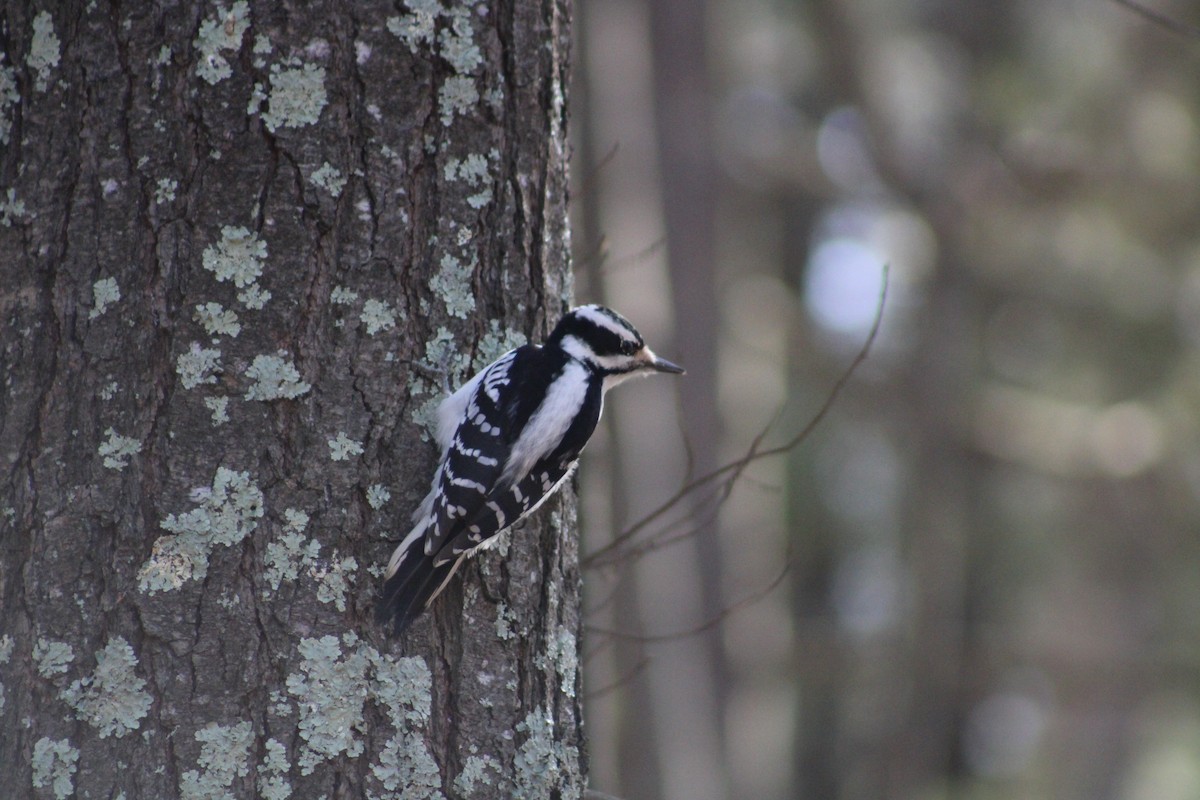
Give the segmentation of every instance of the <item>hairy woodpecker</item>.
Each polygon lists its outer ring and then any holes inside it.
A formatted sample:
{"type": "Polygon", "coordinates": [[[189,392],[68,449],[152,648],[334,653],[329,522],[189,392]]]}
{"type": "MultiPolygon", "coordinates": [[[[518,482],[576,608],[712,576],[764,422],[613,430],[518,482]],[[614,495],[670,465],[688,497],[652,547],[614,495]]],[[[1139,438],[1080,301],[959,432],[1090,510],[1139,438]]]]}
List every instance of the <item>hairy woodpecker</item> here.
{"type": "Polygon", "coordinates": [[[599,421],[605,391],[630,378],[655,372],[684,373],[683,368],[655,355],[632,324],[615,312],[598,304],[573,308],[558,323],[544,346],[524,345],[500,357],[442,402],[438,410],[437,440],[442,452],[430,491],[413,515],[414,526],[392,554],[377,615],[381,624],[390,622],[396,635],[403,631],[439,594],[466,557],[493,542],[496,535],[524,519],[565,482],[599,421]]]}

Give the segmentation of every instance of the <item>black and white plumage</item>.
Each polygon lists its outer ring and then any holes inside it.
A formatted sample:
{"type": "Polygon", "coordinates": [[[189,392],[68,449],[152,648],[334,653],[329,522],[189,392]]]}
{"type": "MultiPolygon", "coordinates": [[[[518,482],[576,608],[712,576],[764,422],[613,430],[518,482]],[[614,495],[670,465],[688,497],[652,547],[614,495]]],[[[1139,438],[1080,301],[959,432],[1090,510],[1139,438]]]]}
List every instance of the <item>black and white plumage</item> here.
{"type": "Polygon", "coordinates": [[[627,379],[656,372],[682,373],[684,369],[653,354],[633,325],[617,313],[597,304],[572,308],[557,325],[544,346],[524,345],[503,355],[442,402],[438,410],[437,440],[442,454],[429,493],[414,514],[414,527],[392,554],[377,615],[381,623],[390,622],[396,635],[404,630],[440,593],[464,559],[534,511],[567,480],[600,418],[605,391],[627,379]]]}

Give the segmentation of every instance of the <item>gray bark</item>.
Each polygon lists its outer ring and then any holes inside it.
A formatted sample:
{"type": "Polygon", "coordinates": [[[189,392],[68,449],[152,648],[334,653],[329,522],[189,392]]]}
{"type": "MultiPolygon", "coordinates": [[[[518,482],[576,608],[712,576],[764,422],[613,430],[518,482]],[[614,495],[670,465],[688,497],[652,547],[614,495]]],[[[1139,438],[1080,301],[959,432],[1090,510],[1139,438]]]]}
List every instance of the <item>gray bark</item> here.
{"type": "Polygon", "coordinates": [[[389,641],[370,618],[382,567],[429,482],[436,456],[427,422],[441,393],[524,337],[539,340],[569,302],[565,133],[570,13],[568,0],[454,6],[409,0],[396,4],[66,4],[43,11],[9,1],[0,20],[0,452],[0,765],[5,791],[37,797],[579,797],[584,775],[577,664],[579,616],[574,500],[568,491],[512,536],[511,545],[476,560],[401,641],[389,641]]]}

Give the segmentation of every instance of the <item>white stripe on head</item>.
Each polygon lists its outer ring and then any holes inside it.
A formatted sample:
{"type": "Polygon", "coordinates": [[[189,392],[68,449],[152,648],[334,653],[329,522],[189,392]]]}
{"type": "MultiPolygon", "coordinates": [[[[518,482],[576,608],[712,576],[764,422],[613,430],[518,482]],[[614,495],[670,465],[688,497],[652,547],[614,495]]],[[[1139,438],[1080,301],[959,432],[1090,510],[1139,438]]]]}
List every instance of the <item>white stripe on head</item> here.
{"type": "Polygon", "coordinates": [[[570,312],[581,318],[590,321],[598,327],[605,329],[625,339],[633,340],[637,336],[630,324],[624,322],[611,311],[601,306],[593,304],[577,307],[570,312]]]}
{"type": "Polygon", "coordinates": [[[561,347],[568,355],[577,360],[590,362],[595,360],[595,355],[587,344],[574,335],[569,335],[563,338],[561,347]]]}

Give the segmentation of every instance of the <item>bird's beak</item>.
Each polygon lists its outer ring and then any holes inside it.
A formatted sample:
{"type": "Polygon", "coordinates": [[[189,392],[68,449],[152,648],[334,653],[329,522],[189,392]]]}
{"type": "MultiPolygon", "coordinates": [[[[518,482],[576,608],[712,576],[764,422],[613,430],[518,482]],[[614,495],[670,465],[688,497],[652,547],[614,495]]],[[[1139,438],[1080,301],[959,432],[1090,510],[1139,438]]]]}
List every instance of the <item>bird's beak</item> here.
{"type": "Polygon", "coordinates": [[[656,371],[675,374],[683,374],[687,371],[682,367],[674,363],[660,357],[654,355],[647,365],[650,368],[656,371]]]}

